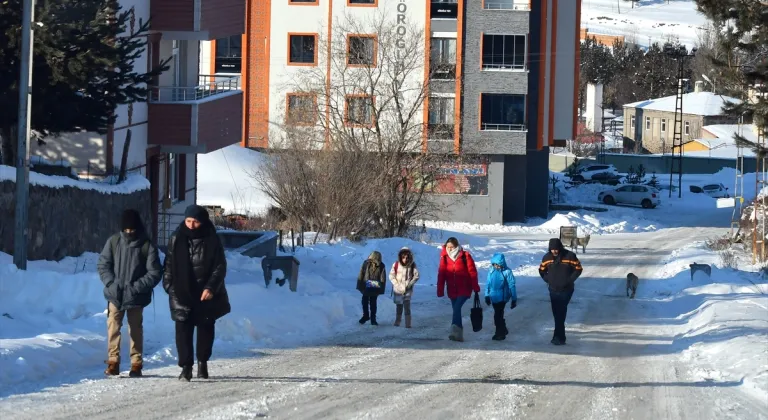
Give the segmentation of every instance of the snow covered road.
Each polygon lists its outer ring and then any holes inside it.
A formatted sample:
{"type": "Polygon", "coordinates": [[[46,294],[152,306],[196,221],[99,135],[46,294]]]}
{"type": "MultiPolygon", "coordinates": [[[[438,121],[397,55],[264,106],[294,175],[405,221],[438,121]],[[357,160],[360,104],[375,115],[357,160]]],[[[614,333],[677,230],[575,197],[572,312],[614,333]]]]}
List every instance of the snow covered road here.
{"type": "MultiPolygon", "coordinates": [[[[681,336],[671,305],[681,305],[673,301],[643,297],[643,288],[652,289],[651,280],[673,252],[691,241],[717,235],[717,230],[682,228],[649,233],[594,236],[586,254],[579,254],[585,268],[569,309],[567,326],[568,346],[550,346],[552,318],[545,286],[519,288],[519,306],[506,314],[511,333],[505,342],[491,342],[492,312],[485,309],[484,331],[473,334],[465,318],[465,343],[447,341],[450,306],[445,300],[432,300],[414,305],[414,329],[393,328],[385,318],[379,327],[366,326],[333,338],[292,349],[263,351],[249,358],[214,360],[211,364],[211,380],[180,383],[177,367],[146,370],[146,379],[105,379],[48,389],[38,393],[13,396],[0,400],[0,415],[3,419],[110,418],[166,419],[337,418],[441,418],[696,419],[768,419],[768,398],[744,392],[741,379],[699,379],[691,362],[679,355],[697,339],[681,336]],[[625,277],[630,270],[641,278],[639,298],[631,301],[624,295],[625,277]]],[[[493,238],[497,242],[526,239],[523,234],[493,238]]],[[[537,248],[544,237],[528,237],[537,248]]],[[[689,302],[693,309],[702,302],[689,302]]]]}

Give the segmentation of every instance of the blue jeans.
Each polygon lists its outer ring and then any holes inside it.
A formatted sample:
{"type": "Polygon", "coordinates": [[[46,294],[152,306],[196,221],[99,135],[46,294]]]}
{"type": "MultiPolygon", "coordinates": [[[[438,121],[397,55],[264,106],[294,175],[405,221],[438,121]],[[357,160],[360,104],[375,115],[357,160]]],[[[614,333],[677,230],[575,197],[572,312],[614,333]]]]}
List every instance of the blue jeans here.
{"type": "Polygon", "coordinates": [[[465,303],[469,300],[469,297],[460,296],[460,297],[451,300],[453,310],[453,314],[452,325],[455,325],[463,329],[462,320],[462,308],[465,303]]]}

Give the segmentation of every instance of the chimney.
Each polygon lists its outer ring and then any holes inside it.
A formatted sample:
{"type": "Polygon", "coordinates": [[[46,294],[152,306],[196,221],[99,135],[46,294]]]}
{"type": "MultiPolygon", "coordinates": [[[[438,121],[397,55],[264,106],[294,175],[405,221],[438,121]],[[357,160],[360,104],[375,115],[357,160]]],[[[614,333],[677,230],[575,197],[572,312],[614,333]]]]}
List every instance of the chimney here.
{"type": "Polygon", "coordinates": [[[602,132],[603,118],[603,84],[588,84],[587,86],[586,109],[585,116],[587,128],[593,132],[597,133],[602,132]]]}
{"type": "Polygon", "coordinates": [[[700,92],[704,92],[704,81],[696,81],[695,84],[695,90],[693,90],[697,93],[700,92]]]}

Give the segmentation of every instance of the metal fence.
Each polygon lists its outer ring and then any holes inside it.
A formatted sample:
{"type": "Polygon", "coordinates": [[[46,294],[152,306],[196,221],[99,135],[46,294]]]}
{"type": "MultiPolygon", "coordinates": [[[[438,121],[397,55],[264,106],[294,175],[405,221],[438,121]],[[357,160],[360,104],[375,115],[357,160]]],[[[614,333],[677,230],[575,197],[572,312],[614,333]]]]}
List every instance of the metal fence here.
{"type": "Polygon", "coordinates": [[[241,81],[240,76],[234,75],[229,76],[215,75],[199,75],[198,86],[157,86],[151,88],[150,97],[150,102],[175,102],[194,101],[237,90],[241,90],[241,81]]]}
{"type": "Polygon", "coordinates": [[[525,124],[495,124],[481,123],[481,131],[514,131],[523,132],[528,130],[525,124]]]}

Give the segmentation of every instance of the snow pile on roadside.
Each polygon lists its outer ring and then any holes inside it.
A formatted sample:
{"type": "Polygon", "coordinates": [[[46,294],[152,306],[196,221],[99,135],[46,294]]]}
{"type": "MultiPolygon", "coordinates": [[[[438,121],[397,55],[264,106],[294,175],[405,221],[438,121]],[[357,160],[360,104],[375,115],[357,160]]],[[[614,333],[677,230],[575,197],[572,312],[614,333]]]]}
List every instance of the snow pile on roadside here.
{"type": "MultiPolygon", "coordinates": [[[[88,181],[82,181],[62,176],[57,176],[45,175],[38,173],[30,172],[29,177],[30,184],[54,188],[61,188],[68,187],[77,188],[83,190],[93,190],[105,194],[130,194],[138,191],[149,190],[150,184],[148,180],[139,174],[128,174],[126,180],[119,184],[112,184],[108,182],[88,181]]],[[[0,182],[5,181],[10,181],[15,182],[16,178],[16,169],[10,166],[0,165],[0,182]]]]}
{"type": "Polygon", "coordinates": [[[645,296],[670,303],[673,310],[665,315],[673,322],[674,346],[680,349],[682,359],[696,366],[694,373],[696,379],[718,381],[743,381],[745,391],[762,400],[768,393],[768,280],[754,272],[755,268],[751,267],[744,271],[721,267],[716,253],[706,249],[703,243],[697,243],[673,253],[658,273],[658,277],[667,280],[646,282],[640,287],[639,296],[645,296]],[[704,274],[698,273],[691,279],[689,265],[693,262],[712,265],[712,275],[710,279],[704,274]]]}

